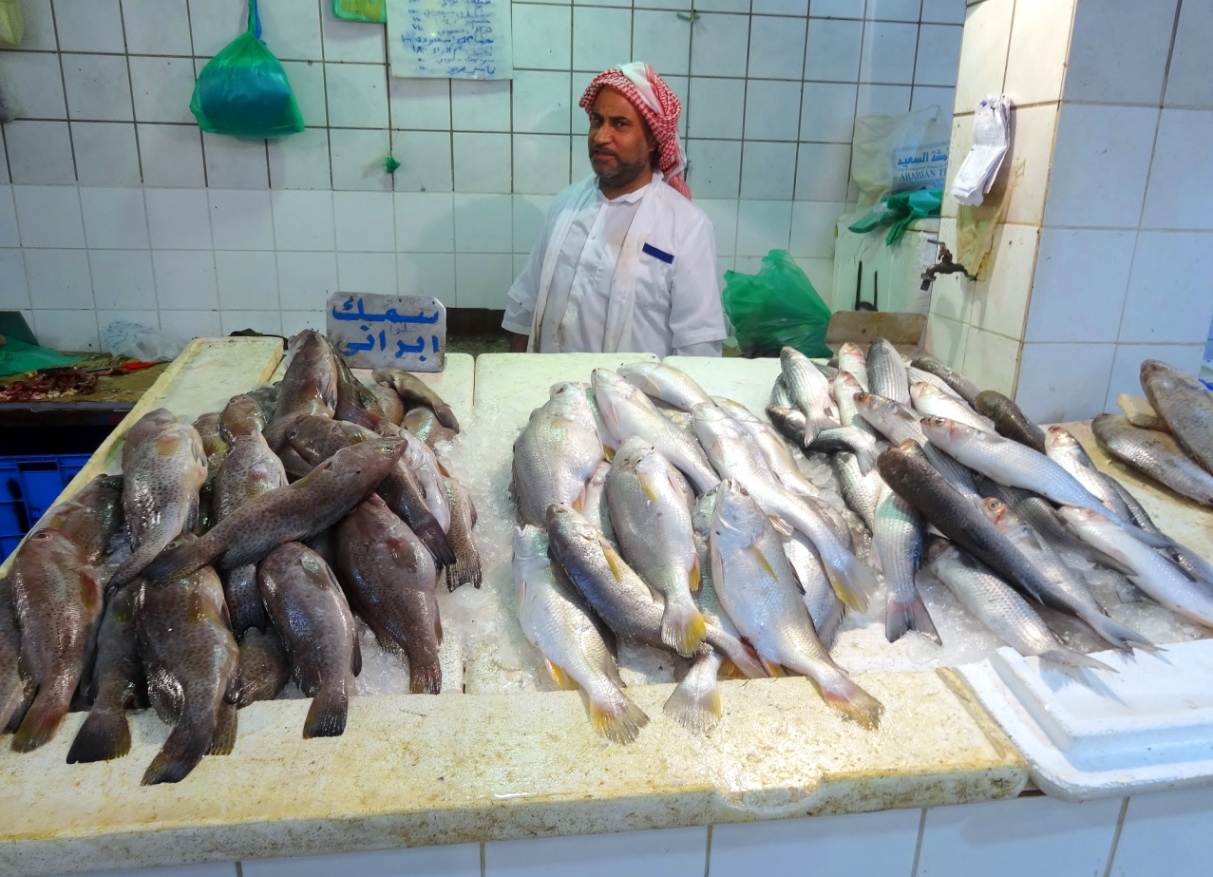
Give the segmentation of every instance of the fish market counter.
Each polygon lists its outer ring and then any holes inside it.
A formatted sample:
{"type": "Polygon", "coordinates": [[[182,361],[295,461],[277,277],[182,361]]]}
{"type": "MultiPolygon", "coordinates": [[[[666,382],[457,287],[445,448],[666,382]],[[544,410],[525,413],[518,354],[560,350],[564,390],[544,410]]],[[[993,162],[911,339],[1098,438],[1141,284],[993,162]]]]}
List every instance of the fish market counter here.
{"type": "MultiPolygon", "coordinates": [[[[51,743],[25,756],[0,748],[0,874],[46,875],[217,862],[191,875],[253,875],[380,873],[454,875],[614,873],[625,860],[638,873],[729,875],[800,870],[811,855],[815,868],[869,874],[946,873],[1017,873],[1024,850],[1074,864],[1074,873],[1102,873],[1114,838],[1132,839],[1170,811],[1209,820],[1213,811],[1194,798],[1163,808],[1118,797],[1085,805],[1022,795],[1030,767],[960,674],[912,643],[886,667],[857,630],[834,656],[885,708],[878,730],[840,720],[803,677],[721,682],[722,721],[710,735],[691,735],[661,709],[673,686],[668,668],[638,659],[623,668],[629,695],[652,719],[630,746],[607,742],[592,731],[580,694],[555,690],[515,622],[510,564],[509,476],[513,440],[554,382],[589,379],[590,369],[644,357],[503,355],[449,356],[444,374],[424,377],[454,408],[465,428],[443,461],[476,500],[484,586],[442,595],[444,691],[441,695],[377,694],[352,697],[344,736],[303,740],[299,732],[309,703],[298,698],[255,703],[242,710],[232,754],[208,757],[181,783],[142,787],[139,778],[170,730],[150,711],[132,714],[131,754],[107,763],[67,765],[65,755],[85,713],[71,713],[51,743]],[[958,849],[971,857],[962,870],[948,866],[958,849]],[[323,856],[305,868],[295,856],[323,856]]],[[[255,339],[203,339],[187,348],[67,489],[75,490],[100,471],[115,471],[123,432],[144,413],[162,405],[188,420],[273,377],[280,368],[280,345],[255,339]]],[[[778,368],[778,361],[671,358],[709,391],[762,411],[778,368]]],[[[1164,529],[1197,546],[1213,541],[1209,515],[1126,479],[1164,529]]]]}

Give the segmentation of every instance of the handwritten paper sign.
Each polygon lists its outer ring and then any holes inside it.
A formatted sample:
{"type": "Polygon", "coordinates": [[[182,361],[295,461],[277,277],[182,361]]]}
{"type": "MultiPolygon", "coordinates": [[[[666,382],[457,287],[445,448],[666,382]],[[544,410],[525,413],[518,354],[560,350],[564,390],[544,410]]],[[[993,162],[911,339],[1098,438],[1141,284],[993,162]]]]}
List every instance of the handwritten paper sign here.
{"type": "Polygon", "coordinates": [[[446,311],[442,303],[433,297],[395,296],[339,292],[330,297],[328,304],[327,335],[337,351],[343,354],[354,368],[398,367],[408,371],[433,372],[443,371],[445,358],[446,311]]]}
{"type": "Polygon", "coordinates": [[[387,0],[387,30],[391,74],[396,77],[419,78],[512,79],[510,0],[387,0]]]}

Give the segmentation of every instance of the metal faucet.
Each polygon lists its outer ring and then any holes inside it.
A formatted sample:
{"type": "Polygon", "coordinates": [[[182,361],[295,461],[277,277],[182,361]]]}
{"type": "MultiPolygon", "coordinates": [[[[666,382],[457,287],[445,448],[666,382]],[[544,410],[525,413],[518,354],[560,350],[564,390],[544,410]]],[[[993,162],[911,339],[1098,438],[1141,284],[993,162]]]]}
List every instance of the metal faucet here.
{"type": "Polygon", "coordinates": [[[951,252],[941,240],[931,239],[927,243],[935,243],[939,248],[939,260],[936,264],[929,267],[922,273],[921,291],[928,291],[937,275],[944,274],[962,273],[968,279],[977,280],[976,276],[970,274],[968,270],[961,264],[954,261],[951,252]]]}

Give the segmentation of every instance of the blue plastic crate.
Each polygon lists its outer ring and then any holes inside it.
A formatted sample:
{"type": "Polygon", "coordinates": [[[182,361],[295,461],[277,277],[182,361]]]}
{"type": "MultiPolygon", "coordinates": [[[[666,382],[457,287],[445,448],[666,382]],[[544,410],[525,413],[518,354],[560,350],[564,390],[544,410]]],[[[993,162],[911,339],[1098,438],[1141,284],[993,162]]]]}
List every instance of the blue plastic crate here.
{"type": "Polygon", "coordinates": [[[89,454],[67,454],[61,455],[0,457],[0,559],[6,558],[17,546],[28,531],[54,503],[63,489],[91,458],[89,454]]]}

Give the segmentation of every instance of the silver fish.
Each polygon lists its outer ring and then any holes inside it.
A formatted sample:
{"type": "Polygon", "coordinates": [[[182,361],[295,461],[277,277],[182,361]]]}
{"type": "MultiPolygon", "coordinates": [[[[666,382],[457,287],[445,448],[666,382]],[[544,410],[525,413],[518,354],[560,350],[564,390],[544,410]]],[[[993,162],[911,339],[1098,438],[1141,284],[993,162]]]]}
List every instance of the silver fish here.
{"type": "Polygon", "coordinates": [[[780,534],[784,553],[791,565],[802,594],[803,602],[808,610],[818,637],[824,647],[829,649],[832,645],[847,608],[834,591],[811,542],[801,533],[794,531],[787,535],[780,534]]]}
{"type": "Polygon", "coordinates": [[[905,405],[910,405],[909,384],[905,366],[901,356],[890,342],[883,338],[879,338],[871,343],[867,353],[867,361],[869,385],[873,394],[886,397],[905,405]]]}
{"type": "Polygon", "coordinates": [[[844,342],[838,349],[838,362],[839,376],[848,373],[864,392],[869,390],[866,353],[861,346],[853,342],[844,342]]]}
{"type": "Polygon", "coordinates": [[[859,415],[896,446],[908,441],[918,442],[929,461],[952,486],[967,497],[977,497],[976,485],[971,471],[946,453],[928,442],[919,420],[909,408],[890,399],[872,394],[857,394],[854,399],[859,415]]]}
{"type": "MultiPolygon", "coordinates": [[[[1213,474],[1189,458],[1170,434],[1132,427],[1124,418],[1103,414],[1094,419],[1092,426],[1096,438],[1109,453],[1178,493],[1206,506],[1213,507],[1213,474]]],[[[1124,517],[1131,517],[1131,511],[1125,506],[1124,517]]]]}
{"type": "Polygon", "coordinates": [[[995,431],[994,422],[978,414],[959,397],[941,390],[929,383],[916,382],[910,384],[910,394],[915,410],[925,416],[941,416],[985,431],[995,431]]]}
{"type": "Polygon", "coordinates": [[[1192,375],[1157,360],[1147,359],[1141,364],[1140,377],[1142,386],[1151,405],[1166,421],[1179,444],[1208,471],[1213,472],[1213,393],[1192,375]]]}
{"type": "Polygon", "coordinates": [[[618,374],[653,398],[664,402],[688,413],[698,404],[710,401],[709,397],[691,377],[679,369],[657,362],[648,361],[627,364],[618,368],[618,374]]]}
{"type": "Polygon", "coordinates": [[[587,483],[603,456],[603,449],[588,402],[578,387],[571,390],[562,388],[541,408],[535,410],[514,445],[513,466],[514,487],[520,522],[537,526],[544,525],[547,507],[559,503],[582,504],[587,483]]]}
{"type": "Polygon", "coordinates": [[[784,347],[780,356],[783,377],[794,405],[803,413],[806,419],[806,442],[811,440],[819,431],[839,426],[839,413],[830,394],[830,383],[819,369],[807,357],[790,347],[784,347]]]}
{"type": "Polygon", "coordinates": [[[910,630],[915,630],[941,645],[939,634],[916,586],[915,577],[923,560],[925,536],[925,526],[917,510],[885,485],[877,504],[873,533],[873,547],[880,561],[888,591],[886,606],[886,639],[894,643],[910,630]]]}

